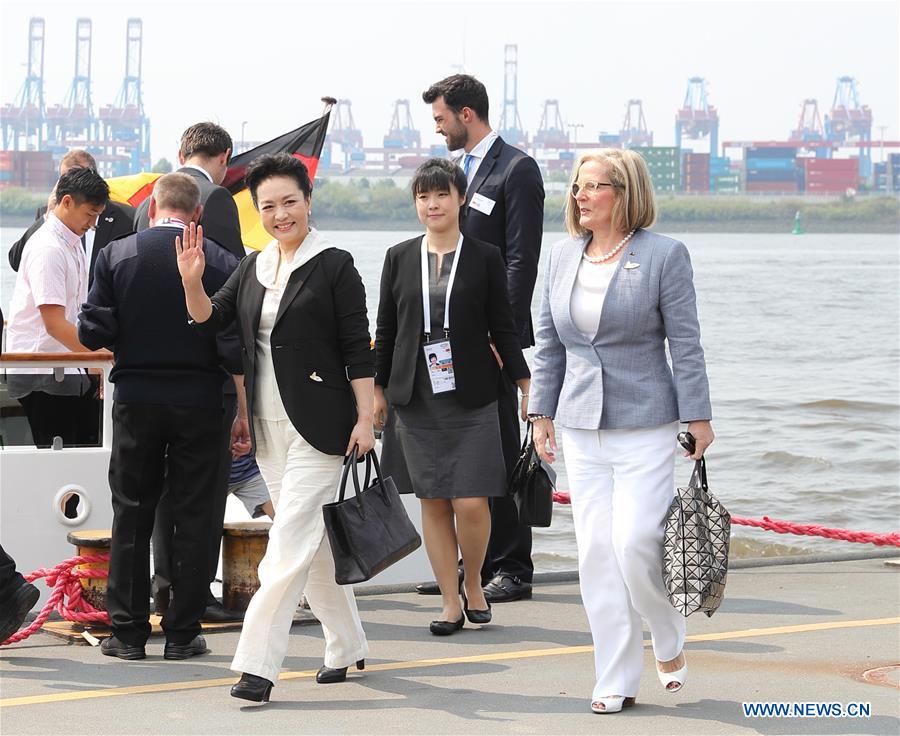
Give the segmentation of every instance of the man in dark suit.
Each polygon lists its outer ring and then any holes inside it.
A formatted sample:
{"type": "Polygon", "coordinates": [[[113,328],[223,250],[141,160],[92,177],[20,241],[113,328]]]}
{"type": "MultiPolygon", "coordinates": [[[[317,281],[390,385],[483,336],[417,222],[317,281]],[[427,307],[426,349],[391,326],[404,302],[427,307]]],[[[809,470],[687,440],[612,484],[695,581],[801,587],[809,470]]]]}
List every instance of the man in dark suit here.
{"type": "MultiPolygon", "coordinates": [[[[220,185],[226,174],[232,150],[232,139],[225,129],[209,121],[190,126],[182,135],[179,153],[180,169],[176,172],[190,176],[199,187],[202,210],[198,224],[203,227],[205,238],[241,260],[245,254],[242,242],[237,208],[230,192],[220,185]]],[[[220,449],[220,471],[214,503],[214,510],[209,531],[210,583],[215,577],[225,513],[231,462],[230,437],[237,406],[237,398],[233,383],[227,382],[224,395],[224,413],[220,449]]],[[[153,537],[154,563],[153,595],[159,612],[164,613],[170,599],[173,523],[172,505],[165,491],[158,505],[153,537]]],[[[231,621],[241,619],[240,615],[226,611],[212,593],[207,590],[207,607],[203,621],[231,621]]],[[[138,209],[135,216],[135,229],[140,232],[149,228],[149,197],[138,209]]]]}
{"type": "MultiPolygon", "coordinates": [[[[178,156],[181,167],[176,171],[191,176],[199,187],[202,212],[199,224],[204,228],[205,237],[214,241],[241,260],[245,254],[241,234],[237,207],[230,192],[220,185],[224,181],[233,146],[231,137],[222,127],[209,122],[192,125],[183,133],[178,156]]],[[[149,198],[139,206],[135,215],[134,226],[137,231],[145,230],[149,225],[148,219],[149,198]]]]}
{"type": "MultiPolygon", "coordinates": [[[[113,347],[116,362],[109,379],[115,385],[110,483],[114,511],[107,602],[114,635],[101,643],[102,654],[123,659],[142,659],[149,632],[149,554],[154,512],[166,481],[175,519],[172,553],[174,600],[161,621],[166,636],[165,659],[183,659],[207,652],[199,621],[206,607],[210,564],[208,538],[219,471],[219,449],[222,420],[222,388],[228,373],[242,373],[241,351],[235,334],[227,345],[198,333],[189,324],[174,246],[188,224],[199,217],[199,189],[189,176],[171,173],[158,181],[152,194],[151,228],[113,243],[99,256],[95,281],[79,316],[79,337],[89,348],[113,347]]],[[[203,244],[207,259],[202,285],[208,295],[217,292],[237,265],[237,259],[209,241],[203,244]]]]}
{"type": "MultiPolygon", "coordinates": [[[[461,214],[461,230],[465,236],[491,243],[499,248],[506,266],[509,293],[521,345],[525,349],[535,343],[530,309],[537,272],[542,237],[544,192],[542,178],[536,162],[524,152],[505,143],[490,127],[488,96],[484,85],[472,76],[457,74],[437,82],[423,93],[423,100],[431,106],[437,132],[445,137],[448,146],[469,180],[466,204],[461,214]]],[[[485,595],[489,602],[511,601],[532,597],[531,528],[519,525],[515,504],[511,498],[503,497],[492,501],[492,530],[485,568],[485,595]]],[[[516,385],[502,372],[498,403],[503,450],[508,472],[514,467],[520,448],[520,431],[516,385]]]]}
{"type": "MultiPolygon", "coordinates": [[[[104,210],[98,218],[96,227],[82,238],[82,244],[88,256],[88,271],[89,287],[92,282],[94,267],[99,252],[110,242],[133,232],[133,222],[135,211],[132,207],[109,200],[104,210]]],[[[26,243],[44,223],[48,211],[52,211],[56,204],[55,189],[50,194],[47,205],[38,208],[35,221],[26,231],[21,238],[12,245],[8,253],[8,260],[13,270],[18,271],[26,243]]],[[[64,155],[59,164],[60,177],[71,168],[78,167],[97,169],[97,164],[92,155],[83,149],[73,149],[64,155]]]]}

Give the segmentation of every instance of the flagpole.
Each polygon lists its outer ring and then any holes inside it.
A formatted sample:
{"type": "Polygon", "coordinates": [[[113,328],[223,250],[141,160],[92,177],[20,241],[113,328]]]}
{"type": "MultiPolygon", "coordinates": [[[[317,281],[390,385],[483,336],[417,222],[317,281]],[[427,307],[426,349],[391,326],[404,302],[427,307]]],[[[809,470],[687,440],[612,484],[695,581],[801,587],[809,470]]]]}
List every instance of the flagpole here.
{"type": "Polygon", "coordinates": [[[337,102],[336,98],[326,96],[321,98],[321,100],[325,105],[322,114],[323,116],[328,113],[337,102]]]}

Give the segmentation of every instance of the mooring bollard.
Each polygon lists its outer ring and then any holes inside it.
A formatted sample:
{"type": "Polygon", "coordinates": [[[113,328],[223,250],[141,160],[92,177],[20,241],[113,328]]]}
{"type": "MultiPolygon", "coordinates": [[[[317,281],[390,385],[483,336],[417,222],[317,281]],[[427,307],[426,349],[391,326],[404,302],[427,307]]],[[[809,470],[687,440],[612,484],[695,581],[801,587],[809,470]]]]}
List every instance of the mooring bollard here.
{"type": "MultiPolygon", "coordinates": [[[[74,569],[78,571],[85,571],[85,577],[79,578],[83,589],[82,596],[91,606],[100,611],[106,611],[107,607],[106,597],[107,587],[107,577],[90,577],[89,569],[109,569],[108,562],[83,563],[74,569]]],[[[81,530],[70,532],[67,536],[67,541],[76,547],[77,555],[84,556],[103,554],[109,555],[111,542],[111,530],[81,530]]]]}
{"type": "Polygon", "coordinates": [[[223,570],[223,608],[235,611],[247,611],[250,600],[260,585],[257,572],[258,566],[266,550],[271,522],[229,522],[224,525],[223,536],[222,566],[223,570]]]}

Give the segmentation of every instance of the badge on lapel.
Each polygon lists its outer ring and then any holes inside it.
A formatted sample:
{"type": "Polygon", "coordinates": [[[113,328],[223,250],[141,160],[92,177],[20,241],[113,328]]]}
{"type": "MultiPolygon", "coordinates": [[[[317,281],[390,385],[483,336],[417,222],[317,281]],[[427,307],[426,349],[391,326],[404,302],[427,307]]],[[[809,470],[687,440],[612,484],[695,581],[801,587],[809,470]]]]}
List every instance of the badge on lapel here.
{"type": "Polygon", "coordinates": [[[317,382],[321,382],[324,380],[316,373],[318,372],[314,371],[309,375],[309,379],[317,382]]]}
{"type": "Polygon", "coordinates": [[[630,261],[626,261],[624,267],[626,270],[630,270],[635,269],[640,267],[640,263],[630,261]]]}

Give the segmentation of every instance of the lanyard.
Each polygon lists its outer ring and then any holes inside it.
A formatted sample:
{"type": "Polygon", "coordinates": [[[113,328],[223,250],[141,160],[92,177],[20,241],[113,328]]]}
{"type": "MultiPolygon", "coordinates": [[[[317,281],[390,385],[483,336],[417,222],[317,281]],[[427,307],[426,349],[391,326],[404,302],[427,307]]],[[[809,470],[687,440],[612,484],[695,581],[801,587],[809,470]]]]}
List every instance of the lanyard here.
{"type": "MultiPolygon", "coordinates": [[[[423,236],[421,246],[421,266],[423,313],[423,328],[426,340],[430,340],[431,322],[428,258],[426,236],[423,236]]],[[[450,299],[460,258],[464,235],[460,234],[447,286],[445,304],[443,328],[445,332],[445,336],[449,336],[449,325],[450,299]]]]}

